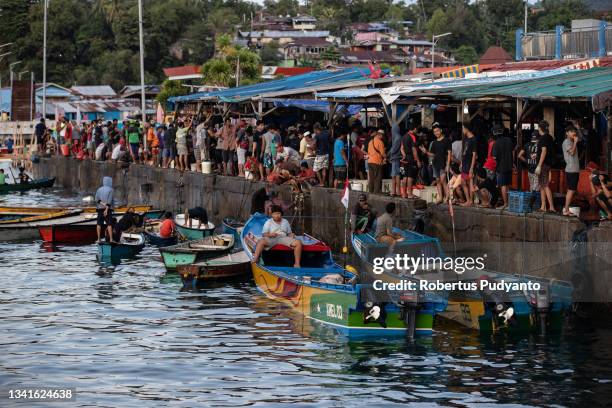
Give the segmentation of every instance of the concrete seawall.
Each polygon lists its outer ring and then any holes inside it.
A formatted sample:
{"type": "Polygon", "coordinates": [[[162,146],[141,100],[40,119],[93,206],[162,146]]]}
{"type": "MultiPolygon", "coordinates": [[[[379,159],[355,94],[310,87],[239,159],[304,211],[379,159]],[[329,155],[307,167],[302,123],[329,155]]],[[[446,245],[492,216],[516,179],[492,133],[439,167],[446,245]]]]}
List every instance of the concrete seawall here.
{"type": "MultiPolygon", "coordinates": [[[[612,270],[608,261],[612,258],[612,226],[608,223],[589,229],[582,235],[589,245],[581,252],[570,242],[587,226],[577,219],[551,215],[533,214],[519,215],[497,210],[454,207],[454,239],[452,219],[447,205],[425,205],[424,201],[399,199],[373,194],[368,196],[372,207],[380,214],[389,201],[395,201],[398,207],[397,226],[408,227],[412,224],[415,208],[425,209],[425,233],[440,238],[447,253],[452,253],[457,249],[460,253],[487,254],[487,267],[498,271],[571,279],[576,270],[576,258],[589,254],[587,263],[593,264],[591,272],[603,286],[602,291],[612,297],[612,270]]],[[[85,194],[92,194],[99,186],[103,176],[112,176],[118,200],[133,204],[143,203],[176,212],[198,205],[207,209],[213,222],[218,223],[227,216],[245,219],[263,202],[257,198],[264,186],[262,182],[251,182],[241,178],[209,175],[137,165],[125,167],[109,162],[84,161],[56,157],[42,159],[34,167],[35,176],[53,176],[57,178],[56,185],[85,194]]],[[[344,208],[341,203],[339,190],[315,187],[305,196],[303,218],[297,221],[307,232],[324,240],[339,252],[344,243],[344,208]]],[[[280,187],[280,196],[287,200],[291,200],[291,191],[286,187],[280,187]]],[[[351,202],[355,202],[358,192],[351,192],[351,202]]]]}

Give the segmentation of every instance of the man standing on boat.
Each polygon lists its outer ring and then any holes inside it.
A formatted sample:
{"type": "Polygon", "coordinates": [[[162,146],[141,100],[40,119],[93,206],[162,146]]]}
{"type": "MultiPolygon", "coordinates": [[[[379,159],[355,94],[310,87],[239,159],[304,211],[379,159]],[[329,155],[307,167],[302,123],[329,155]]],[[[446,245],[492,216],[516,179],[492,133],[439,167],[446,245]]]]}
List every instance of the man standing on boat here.
{"type": "Polygon", "coordinates": [[[302,242],[296,238],[292,232],[291,227],[288,221],[282,217],[282,210],[280,206],[274,205],[271,210],[272,217],[265,222],[262,231],[262,237],[258,240],[253,259],[254,264],[258,262],[262,252],[268,250],[276,245],[284,245],[293,248],[295,261],[293,266],[299,269],[301,261],[302,242]]]}
{"type": "Polygon", "coordinates": [[[103,177],[103,185],[96,191],[95,198],[97,213],[97,236],[98,242],[101,242],[101,237],[103,229],[106,228],[110,240],[112,240],[112,222],[110,222],[112,218],[112,208],[114,204],[114,200],[113,195],[114,191],[112,187],[112,177],[103,177]]]}

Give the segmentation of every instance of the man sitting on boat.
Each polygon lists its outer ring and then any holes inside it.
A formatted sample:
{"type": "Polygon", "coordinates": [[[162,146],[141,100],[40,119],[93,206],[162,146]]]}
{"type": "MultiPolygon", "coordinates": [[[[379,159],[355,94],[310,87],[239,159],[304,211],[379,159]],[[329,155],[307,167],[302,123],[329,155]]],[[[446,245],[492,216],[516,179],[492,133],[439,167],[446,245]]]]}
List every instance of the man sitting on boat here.
{"type": "Polygon", "coordinates": [[[263,251],[271,248],[277,245],[282,245],[293,248],[295,261],[294,267],[298,268],[300,267],[302,248],[302,242],[296,238],[292,232],[291,227],[288,221],[282,217],[283,214],[280,206],[274,205],[271,209],[271,218],[266,221],[262,230],[262,237],[258,240],[253,259],[253,262],[257,263],[263,251]]]}
{"type": "Polygon", "coordinates": [[[189,209],[185,214],[185,225],[191,228],[192,226],[192,219],[198,220],[200,223],[200,225],[208,225],[208,218],[206,210],[200,206],[189,209]]]}
{"type": "Polygon", "coordinates": [[[358,201],[355,205],[351,214],[351,225],[353,232],[358,234],[366,232],[371,229],[375,216],[371,209],[367,200],[366,194],[362,193],[358,197],[358,201]]]}
{"type": "Polygon", "coordinates": [[[159,230],[159,234],[160,238],[170,238],[175,235],[176,225],[173,219],[172,213],[167,211],[164,214],[162,218],[163,220],[160,226],[159,230]]]}
{"type": "Polygon", "coordinates": [[[97,214],[97,236],[98,242],[101,242],[102,230],[106,227],[106,232],[112,239],[112,209],[114,202],[113,196],[112,179],[111,177],[103,177],[103,185],[96,191],[95,198],[97,214]]]}
{"type": "Polygon", "coordinates": [[[122,233],[128,231],[132,228],[140,226],[142,222],[141,216],[135,212],[133,208],[129,208],[119,221],[112,220],[112,236],[110,242],[116,243],[120,241],[122,233]]]}
{"type": "Polygon", "coordinates": [[[393,232],[393,221],[392,216],[396,209],[395,203],[392,202],[387,204],[385,209],[385,213],[378,217],[376,221],[376,229],[375,236],[377,241],[381,243],[387,244],[391,246],[397,242],[403,239],[401,235],[393,232]]]}
{"type": "Polygon", "coordinates": [[[20,167],[18,177],[20,184],[26,184],[30,182],[31,180],[30,176],[26,173],[25,174],[25,169],[24,167],[20,167]]]}

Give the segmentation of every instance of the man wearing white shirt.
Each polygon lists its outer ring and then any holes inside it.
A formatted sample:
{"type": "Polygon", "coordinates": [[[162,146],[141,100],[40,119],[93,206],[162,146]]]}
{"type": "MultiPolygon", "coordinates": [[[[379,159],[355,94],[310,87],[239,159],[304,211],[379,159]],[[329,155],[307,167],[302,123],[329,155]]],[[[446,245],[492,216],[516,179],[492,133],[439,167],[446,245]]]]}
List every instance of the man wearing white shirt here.
{"type": "Polygon", "coordinates": [[[295,261],[294,267],[299,268],[301,260],[302,242],[295,238],[288,221],[282,217],[282,209],[276,205],[271,208],[271,218],[267,220],[262,229],[262,237],[258,240],[253,260],[253,262],[257,263],[263,251],[268,250],[276,245],[284,245],[293,248],[295,261]]]}

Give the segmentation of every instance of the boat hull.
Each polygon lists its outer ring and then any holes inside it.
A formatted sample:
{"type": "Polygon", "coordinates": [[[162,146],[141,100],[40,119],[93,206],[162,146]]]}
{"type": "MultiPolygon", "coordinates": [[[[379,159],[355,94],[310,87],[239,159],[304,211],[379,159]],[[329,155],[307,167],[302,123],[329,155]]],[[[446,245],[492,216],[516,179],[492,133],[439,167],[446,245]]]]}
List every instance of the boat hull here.
{"type": "Polygon", "coordinates": [[[96,223],[84,223],[78,224],[54,225],[39,227],[40,236],[44,242],[80,244],[89,244],[94,242],[97,238],[96,223]]]}
{"type": "MultiPolygon", "coordinates": [[[[364,323],[364,310],[359,304],[357,292],[340,291],[307,285],[277,275],[258,264],[252,264],[253,277],[258,289],[268,297],[280,301],[311,319],[331,327],[339,333],[352,339],[376,336],[406,336],[406,326],[397,308],[387,308],[386,328],[378,323],[364,323]]],[[[423,308],[417,311],[415,331],[416,335],[427,335],[433,332],[434,311],[427,308],[423,308]]]]}
{"type": "Polygon", "coordinates": [[[209,236],[213,235],[214,231],[214,228],[208,229],[198,229],[185,227],[177,224],[176,227],[178,233],[188,240],[195,240],[202,239],[209,236]]]}
{"type": "Polygon", "coordinates": [[[145,231],[145,238],[149,244],[158,247],[163,247],[175,245],[177,244],[177,237],[162,238],[158,234],[153,232],[145,231]]]}
{"type": "MultiPolygon", "coordinates": [[[[162,247],[159,248],[160,253],[165,266],[168,271],[176,271],[177,267],[181,265],[187,265],[227,254],[233,249],[234,241],[232,236],[228,234],[226,236],[231,243],[227,245],[215,247],[211,244],[206,248],[193,248],[190,246],[195,246],[199,244],[200,241],[191,241],[172,246],[162,247]]],[[[206,239],[211,240],[211,238],[206,239]]]]}
{"type": "Polygon", "coordinates": [[[251,276],[250,259],[241,251],[236,253],[210,259],[206,261],[193,264],[178,266],[177,271],[183,282],[184,287],[189,288],[195,288],[204,284],[210,281],[218,281],[244,279],[251,276]]]}
{"type": "Polygon", "coordinates": [[[14,192],[25,191],[35,189],[45,188],[52,187],[55,181],[55,178],[43,178],[41,179],[37,179],[27,183],[8,184],[0,185],[0,194],[14,192]]]}
{"type": "Polygon", "coordinates": [[[144,247],[144,237],[142,243],[136,244],[110,243],[105,242],[98,244],[98,255],[101,260],[113,260],[128,259],[133,257],[141,251],[144,247]]]}

